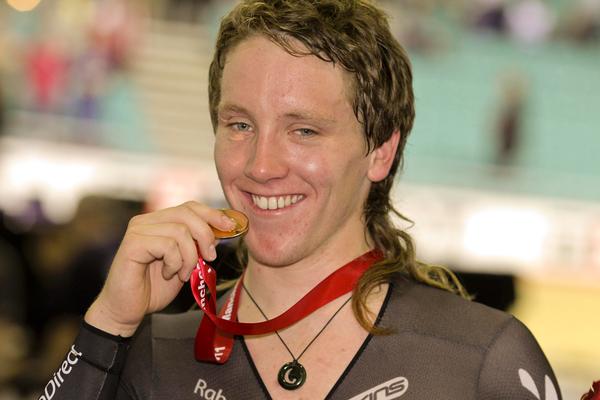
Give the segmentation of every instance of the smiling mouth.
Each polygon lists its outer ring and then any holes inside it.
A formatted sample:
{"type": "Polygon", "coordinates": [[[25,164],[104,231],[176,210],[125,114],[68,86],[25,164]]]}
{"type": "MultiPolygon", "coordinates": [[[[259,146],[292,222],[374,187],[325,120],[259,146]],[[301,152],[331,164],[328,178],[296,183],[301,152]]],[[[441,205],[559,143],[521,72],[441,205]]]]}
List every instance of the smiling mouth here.
{"type": "Polygon", "coordinates": [[[253,204],[259,208],[263,210],[273,210],[282,209],[291,206],[304,199],[304,195],[294,194],[295,195],[273,196],[263,196],[251,194],[253,204]]]}

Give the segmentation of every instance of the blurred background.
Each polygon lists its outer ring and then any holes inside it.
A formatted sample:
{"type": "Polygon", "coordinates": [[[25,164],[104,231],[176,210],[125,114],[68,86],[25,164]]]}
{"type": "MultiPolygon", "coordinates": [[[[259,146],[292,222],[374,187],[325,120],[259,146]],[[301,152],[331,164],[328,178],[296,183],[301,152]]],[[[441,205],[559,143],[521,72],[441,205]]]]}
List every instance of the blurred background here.
{"type": "MultiPolygon", "coordinates": [[[[538,339],[554,368],[566,399],[578,399],[600,375],[600,95],[600,0],[380,0],[389,13],[394,32],[408,50],[414,65],[417,120],[406,150],[405,168],[393,192],[398,209],[416,223],[407,228],[416,239],[421,260],[444,264],[455,270],[477,301],[511,312],[527,324],[538,339]]],[[[212,161],[213,140],[207,101],[207,72],[219,19],[234,2],[222,0],[0,0],[0,400],[33,399],[55,370],[76,333],[81,316],[99,290],[129,218],[138,213],[194,199],[219,207],[224,203],[212,161]]],[[[168,309],[175,312],[189,306],[192,300],[185,293],[168,309]]]]}

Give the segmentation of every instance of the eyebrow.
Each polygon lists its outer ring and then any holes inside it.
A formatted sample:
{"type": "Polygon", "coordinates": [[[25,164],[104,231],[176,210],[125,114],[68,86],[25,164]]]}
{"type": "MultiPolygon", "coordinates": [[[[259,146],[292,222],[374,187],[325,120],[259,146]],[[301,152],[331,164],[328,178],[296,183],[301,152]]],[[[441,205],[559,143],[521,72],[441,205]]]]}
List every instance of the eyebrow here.
{"type": "MultiPolygon", "coordinates": [[[[301,110],[296,111],[292,111],[284,114],[283,117],[287,119],[309,121],[315,121],[330,124],[336,123],[336,120],[328,117],[315,114],[309,111],[301,110]]],[[[251,113],[245,108],[241,106],[234,104],[224,104],[218,108],[217,113],[219,114],[222,112],[233,112],[251,115],[251,113]]]]}
{"type": "Polygon", "coordinates": [[[331,124],[336,122],[334,119],[319,115],[314,114],[310,112],[304,111],[298,111],[294,112],[291,112],[284,115],[285,118],[299,120],[303,120],[314,121],[331,124]]]}
{"type": "Polygon", "coordinates": [[[219,106],[217,110],[218,115],[222,112],[236,112],[245,114],[249,115],[250,113],[248,110],[243,107],[233,104],[224,104],[223,106],[219,106]]]}

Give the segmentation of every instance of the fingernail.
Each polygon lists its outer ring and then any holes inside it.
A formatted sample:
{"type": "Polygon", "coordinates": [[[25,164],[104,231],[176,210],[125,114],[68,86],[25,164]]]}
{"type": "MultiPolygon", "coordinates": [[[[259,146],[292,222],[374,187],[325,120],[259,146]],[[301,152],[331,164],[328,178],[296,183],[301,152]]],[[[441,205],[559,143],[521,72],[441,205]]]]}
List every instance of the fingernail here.
{"type": "Polygon", "coordinates": [[[217,256],[215,246],[211,244],[208,249],[208,259],[209,261],[213,261],[217,256]]]}

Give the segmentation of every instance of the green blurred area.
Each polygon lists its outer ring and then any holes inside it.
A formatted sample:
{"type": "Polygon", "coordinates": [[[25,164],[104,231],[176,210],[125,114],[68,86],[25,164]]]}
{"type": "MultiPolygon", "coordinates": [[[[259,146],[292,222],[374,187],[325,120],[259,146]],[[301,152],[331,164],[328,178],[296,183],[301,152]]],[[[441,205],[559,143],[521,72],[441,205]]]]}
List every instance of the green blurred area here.
{"type": "Polygon", "coordinates": [[[407,147],[404,180],[453,186],[462,186],[547,196],[600,201],[600,46],[577,47],[570,43],[552,42],[526,47],[502,37],[454,32],[451,48],[434,56],[412,55],[414,68],[417,114],[416,122],[407,147]],[[509,74],[519,74],[525,82],[527,96],[523,114],[522,147],[514,164],[498,174],[494,164],[494,133],[499,105],[501,78],[509,74]]]}

